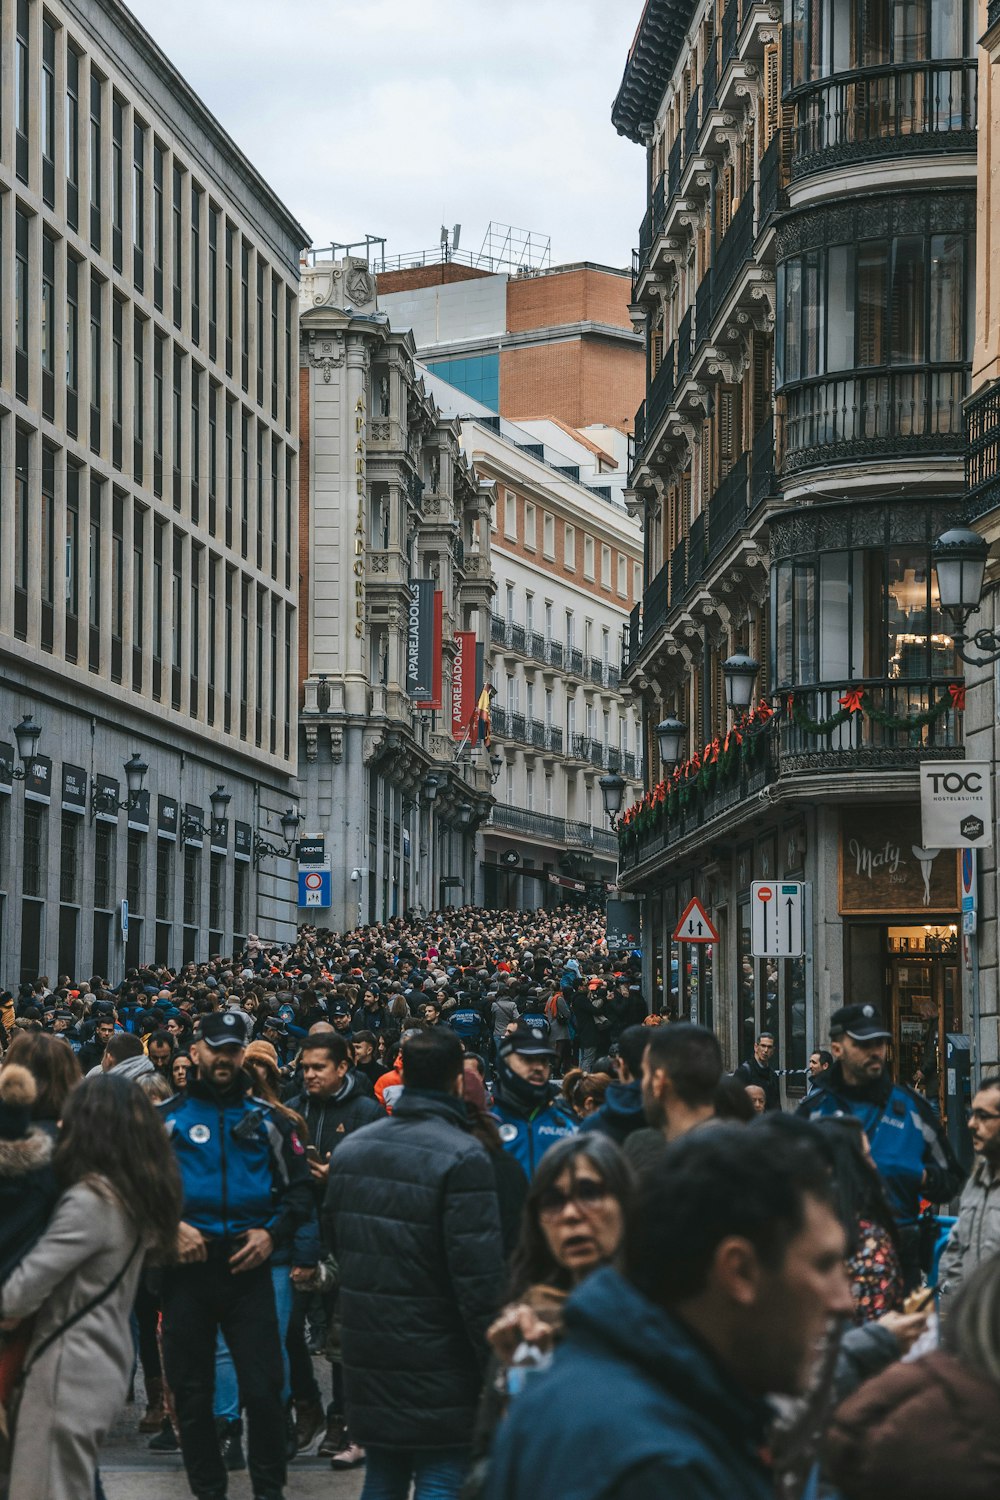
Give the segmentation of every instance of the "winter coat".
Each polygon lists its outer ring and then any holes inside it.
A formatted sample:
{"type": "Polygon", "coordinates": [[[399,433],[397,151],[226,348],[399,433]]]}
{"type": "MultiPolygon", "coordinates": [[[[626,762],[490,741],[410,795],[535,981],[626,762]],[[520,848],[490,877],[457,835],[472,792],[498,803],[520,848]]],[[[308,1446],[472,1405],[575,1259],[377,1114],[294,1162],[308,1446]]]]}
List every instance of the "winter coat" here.
{"type": "Polygon", "coordinates": [[[580,1128],[583,1132],[595,1132],[607,1135],[619,1145],[623,1145],[630,1135],[646,1126],[641,1094],[641,1081],[637,1079],[627,1084],[613,1084],[608,1087],[604,1102],[600,1108],[584,1120],[580,1128]]]}
{"type": "MultiPolygon", "coordinates": [[[[17,1500],[88,1500],[94,1493],[98,1447],[124,1404],[134,1359],[129,1320],[144,1260],[140,1249],[113,1293],[57,1340],[28,1373],[17,1417],[9,1494],[17,1500]]],[[[37,1314],[28,1355],[72,1314],[105,1289],[126,1262],[137,1240],[137,1229],[115,1197],[80,1182],[62,1194],[45,1234],[7,1279],[0,1293],[0,1317],[24,1318],[37,1314]]]]}
{"type": "Polygon", "coordinates": [[[509,1024],[518,1020],[519,1012],[516,1002],[509,998],[502,998],[498,996],[491,1005],[491,1017],[494,1041],[499,1042],[505,1034],[509,1024]]]}
{"type": "Polygon", "coordinates": [[[838,1115],[852,1115],[860,1121],[870,1144],[871,1155],[883,1181],[893,1215],[900,1226],[915,1225],[919,1212],[921,1195],[936,1203],[947,1203],[959,1189],[965,1177],[940,1122],[925,1098],[907,1086],[893,1083],[888,1072],[861,1088],[847,1086],[838,1060],[818,1082],[795,1113],[811,1121],[838,1115]]]}
{"type": "Polygon", "coordinates": [[[760,1457],[769,1409],[736,1387],[682,1323],[646,1299],[618,1273],[608,1268],[593,1273],[566,1304],[565,1335],[548,1369],[534,1376],[526,1393],[512,1403],[493,1450],[487,1500],[520,1500],[531,1495],[557,1500],[772,1500],[772,1480],[760,1457]]]}
{"type": "Polygon", "coordinates": [[[824,1445],[826,1468],[845,1500],[883,1500],[890,1495],[905,1496],[905,1500],[994,1500],[1000,1492],[1000,1388],[960,1364],[951,1354],[938,1350],[913,1362],[895,1364],[865,1384],[836,1411],[824,1445]]]}
{"type": "Polygon", "coordinates": [[[384,1116],[384,1111],[373,1095],[364,1091],[354,1076],[349,1074],[339,1095],[323,1099],[303,1093],[289,1101],[289,1107],[299,1113],[307,1124],[310,1144],[317,1148],[320,1159],[324,1160],[334,1152],[352,1132],[384,1116]]]}
{"type": "Polygon", "coordinates": [[[51,1165],[54,1141],[47,1131],[32,1127],[26,1136],[15,1139],[0,1138],[0,1285],[11,1270],[36,1243],[47,1225],[59,1193],[51,1165]]]}
{"type": "Polygon", "coordinates": [[[405,1088],[392,1114],[346,1139],[332,1158],[322,1223],[339,1262],[343,1361],[348,1426],[354,1442],[404,1449],[425,1449],[469,1443],[487,1354],[485,1334],[501,1300],[505,1276],[494,1172],[485,1148],[471,1135],[462,1101],[405,1088]]]}
{"type": "Polygon", "coordinates": [[[938,1282],[941,1312],[946,1313],[949,1300],[961,1285],[984,1260],[1000,1251],[1000,1170],[993,1170],[985,1158],[979,1157],[962,1194],[957,1221],[952,1229],[939,1262],[938,1282]]]}

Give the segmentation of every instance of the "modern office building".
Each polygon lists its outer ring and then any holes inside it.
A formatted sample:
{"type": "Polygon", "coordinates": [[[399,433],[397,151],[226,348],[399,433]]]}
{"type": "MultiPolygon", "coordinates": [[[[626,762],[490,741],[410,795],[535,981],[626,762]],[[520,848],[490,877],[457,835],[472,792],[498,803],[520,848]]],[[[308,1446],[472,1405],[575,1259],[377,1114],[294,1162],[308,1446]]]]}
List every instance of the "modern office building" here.
{"type": "Polygon", "coordinates": [[[301,829],[300,858],[312,865],[320,894],[300,911],[300,919],[345,930],[409,911],[470,903],[476,894],[475,838],[492,802],[486,748],[471,754],[453,732],[453,690],[467,701],[476,669],[476,644],[486,647],[493,587],[490,560],[490,498],[460,450],[458,423],[442,414],[424,383],[409,334],[394,332],[377,306],[375,281],[363,259],[318,257],[303,270],[300,357],[301,464],[299,569],[302,591],[299,640],[301,829]]]}
{"type": "Polygon", "coordinates": [[[550,267],[522,267],[514,274],[500,266],[490,270],[449,261],[434,265],[424,256],[420,265],[378,272],[379,303],[396,329],[411,329],[418,356],[433,372],[497,414],[518,421],[551,414],[576,430],[598,424],[628,432],[643,386],[642,341],[633,328],[629,312],[631,284],[627,272],[590,263],[550,267]]]}
{"type": "Polygon", "coordinates": [[[762,1025],[775,1032],[780,1065],[798,1069],[837,1005],[862,996],[883,1004],[893,1032],[896,1071],[908,1082],[922,1071],[933,1093],[944,1078],[941,1037],[969,1027],[968,983],[960,945],[957,855],[921,847],[918,763],[963,756],[964,671],[940,604],[931,546],[963,511],[964,409],[972,356],[975,261],[976,112],[975,7],[967,0],[888,6],[861,0],[809,0],[784,9],[747,0],[646,0],[612,113],[615,126],[647,151],[649,189],[634,265],[633,301],[646,326],[647,396],[636,417],[631,488],[644,522],[647,585],[630,627],[627,680],[644,705],[648,795],[623,828],[620,884],[642,901],[648,988],[657,1003],[716,1025],[734,1063],[762,1025]],[[751,882],[806,882],[805,953],[792,957],[754,954],[751,882]],[[713,914],[720,936],[699,963],[671,938],[682,909],[697,894],[713,914]],[[664,765],[655,728],[670,719],[683,728],[663,735],[664,765]],[[749,708],[727,709],[727,678],[734,698],[749,708]]]}
{"type": "Polygon", "coordinates": [[[119,0],[1,0],[0,261],[0,724],[19,728],[0,745],[0,980],[7,984],[42,973],[121,977],[123,966],[149,960],[175,964],[238,948],[248,932],[288,938],[296,923],[293,866],[285,856],[296,765],[297,439],[298,268],[306,234],[119,0]]]}

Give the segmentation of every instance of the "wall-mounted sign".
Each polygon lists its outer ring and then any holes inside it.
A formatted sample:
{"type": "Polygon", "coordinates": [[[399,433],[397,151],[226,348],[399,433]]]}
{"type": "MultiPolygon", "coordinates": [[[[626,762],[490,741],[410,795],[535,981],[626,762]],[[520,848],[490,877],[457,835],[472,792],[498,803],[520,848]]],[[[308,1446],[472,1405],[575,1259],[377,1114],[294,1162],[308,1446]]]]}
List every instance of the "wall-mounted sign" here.
{"type": "Polygon", "coordinates": [[[166,839],[176,840],[178,829],[178,804],[175,798],[162,796],[158,796],[157,820],[157,835],[166,839]]]}
{"type": "Polygon", "coordinates": [[[429,703],[433,696],[434,676],[434,628],[435,588],[433,579],[411,579],[409,585],[410,595],[408,609],[406,690],[409,697],[416,702],[429,703]]]}
{"type": "Polygon", "coordinates": [[[249,823],[237,821],[234,824],[234,855],[237,860],[249,861],[252,856],[252,829],[249,823]]]}
{"type": "Polygon", "coordinates": [[[199,826],[203,826],[205,821],[203,808],[197,804],[185,804],[183,814],[183,820],[191,825],[192,830],[184,836],[184,842],[186,846],[202,848],[204,841],[202,833],[193,830],[199,826]]]}
{"type": "Polygon", "coordinates": [[[25,796],[31,800],[47,803],[51,800],[52,775],[52,762],[49,757],[36,755],[27,763],[25,782],[25,796]]]}
{"type": "Polygon", "coordinates": [[[228,848],[229,822],[227,818],[217,820],[213,819],[211,823],[210,834],[210,847],[213,853],[226,853],[228,848]]]}
{"type": "Polygon", "coordinates": [[[331,904],[332,878],[330,869],[311,869],[299,871],[299,907],[310,907],[329,908],[331,904]]]}
{"type": "Polygon", "coordinates": [[[924,847],[959,848],[993,847],[993,822],[991,789],[992,767],[988,761],[924,761],[920,767],[922,842],[924,847]]]}
{"type": "Polygon", "coordinates": [[[911,914],[924,920],[924,914],[949,915],[959,911],[958,862],[954,851],[925,846],[922,842],[920,812],[915,806],[891,805],[880,807],[865,805],[842,810],[840,824],[840,913],[847,915],[911,914]]]}
{"type": "Polygon", "coordinates": [[[95,776],[95,782],[97,797],[95,804],[95,815],[98,821],[109,823],[117,823],[118,817],[118,807],[120,799],[119,790],[119,782],[116,778],[100,773],[95,776]]]}
{"type": "Polygon", "coordinates": [[[11,794],[13,785],[14,749],[13,745],[7,742],[0,742],[0,793],[11,794]]]}
{"type": "Polygon", "coordinates": [[[127,814],[127,825],[130,830],[148,833],[150,824],[150,791],[142,790],[130,796],[127,814]]]}
{"type": "Polygon", "coordinates": [[[455,739],[462,740],[468,731],[475,710],[477,698],[476,683],[476,637],[474,632],[457,632],[455,637],[458,648],[453,665],[451,690],[452,722],[452,734],[455,739]]]}
{"type": "Polygon", "coordinates": [[[307,838],[300,838],[297,847],[297,858],[299,866],[322,866],[325,861],[325,836],[307,838]]]}
{"type": "Polygon", "coordinates": [[[83,814],[86,808],[87,788],[87,773],[83,768],[65,763],[62,769],[62,811],[83,814]]]}

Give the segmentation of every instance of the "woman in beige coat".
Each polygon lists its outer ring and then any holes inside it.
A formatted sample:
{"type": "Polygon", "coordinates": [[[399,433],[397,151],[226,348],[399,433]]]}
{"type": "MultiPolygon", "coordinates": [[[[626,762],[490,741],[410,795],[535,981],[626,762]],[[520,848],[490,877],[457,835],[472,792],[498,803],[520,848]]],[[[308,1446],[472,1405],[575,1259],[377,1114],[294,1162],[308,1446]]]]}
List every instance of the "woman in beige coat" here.
{"type": "Polygon", "coordinates": [[[45,1234],[8,1277],[0,1291],[0,1318],[8,1328],[34,1315],[35,1322],[26,1362],[23,1391],[16,1419],[9,1494],[15,1500],[93,1500],[98,1448],[125,1400],[133,1359],[129,1319],[146,1252],[163,1257],[173,1252],[182,1201],[175,1161],[160,1119],[146,1095],[133,1082],[107,1075],[84,1081],[68,1099],[53,1163],[63,1191],[45,1234]]]}

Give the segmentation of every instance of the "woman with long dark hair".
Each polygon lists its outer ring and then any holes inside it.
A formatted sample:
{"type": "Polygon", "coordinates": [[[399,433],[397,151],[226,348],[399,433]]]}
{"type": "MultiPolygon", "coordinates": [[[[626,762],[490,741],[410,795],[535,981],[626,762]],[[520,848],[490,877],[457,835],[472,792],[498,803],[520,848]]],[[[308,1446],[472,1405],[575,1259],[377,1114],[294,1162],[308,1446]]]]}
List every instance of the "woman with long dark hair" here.
{"type": "Polygon", "coordinates": [[[4,1059],[5,1065],[15,1063],[26,1068],[33,1076],[36,1086],[36,1097],[32,1106],[32,1121],[54,1136],[70,1094],[81,1081],[82,1073],[77,1056],[67,1044],[57,1036],[42,1032],[17,1031],[4,1059]]]}
{"type": "Polygon", "coordinates": [[[94,1494],[97,1451],[104,1436],[124,1402],[131,1373],[133,1352],[129,1321],[145,1254],[164,1260],[173,1255],[181,1208],[181,1190],[175,1159],[161,1121],[149,1098],[131,1081],[109,1074],[85,1080],[66,1099],[53,1165],[61,1190],[49,1227],[0,1288],[0,1318],[8,1329],[34,1315],[35,1321],[23,1374],[23,1390],[15,1428],[10,1493],[19,1500],[81,1500],[94,1494]]]}
{"type": "Polygon", "coordinates": [[[853,1116],[837,1117],[816,1122],[831,1160],[834,1196],[839,1216],[848,1236],[848,1271],[855,1303],[854,1322],[859,1325],[881,1318],[885,1313],[903,1309],[904,1285],[899,1253],[899,1234],[878,1173],[874,1165],[860,1121],[853,1116]]]}

